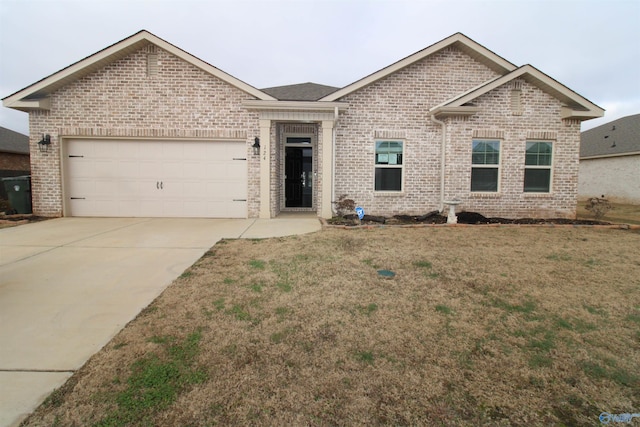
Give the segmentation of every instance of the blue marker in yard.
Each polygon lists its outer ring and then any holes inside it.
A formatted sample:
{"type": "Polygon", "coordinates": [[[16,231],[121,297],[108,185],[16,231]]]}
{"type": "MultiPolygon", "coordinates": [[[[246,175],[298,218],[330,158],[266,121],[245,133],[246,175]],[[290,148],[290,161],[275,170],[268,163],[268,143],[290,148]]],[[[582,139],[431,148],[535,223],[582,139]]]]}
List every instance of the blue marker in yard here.
{"type": "Polygon", "coordinates": [[[355,211],[361,221],[363,219],[365,214],[364,209],[360,207],[356,207],[355,210],[355,211]]]}

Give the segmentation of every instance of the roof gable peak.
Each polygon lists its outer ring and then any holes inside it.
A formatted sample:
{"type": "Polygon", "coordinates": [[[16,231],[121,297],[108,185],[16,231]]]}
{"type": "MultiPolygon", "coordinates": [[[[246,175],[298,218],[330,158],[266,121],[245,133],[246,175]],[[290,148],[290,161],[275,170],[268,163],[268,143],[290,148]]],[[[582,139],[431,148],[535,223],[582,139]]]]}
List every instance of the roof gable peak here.
{"type": "Polygon", "coordinates": [[[434,107],[430,110],[433,114],[437,114],[448,109],[455,109],[461,107],[475,99],[497,88],[518,78],[521,78],[537,87],[541,90],[560,100],[566,106],[563,107],[562,118],[570,118],[582,120],[586,120],[604,116],[604,110],[585,98],[529,64],[527,64],[513,70],[509,73],[489,81],[484,84],[462,94],[439,105],[434,107]]]}
{"type": "Polygon", "coordinates": [[[334,101],[373,83],[421,60],[435,53],[452,46],[457,48],[500,74],[505,74],[517,68],[514,64],[510,62],[486,48],[460,32],[458,32],[436,43],[402,59],[341,89],[320,99],[320,101],[334,101]]]}
{"type": "Polygon", "coordinates": [[[33,109],[49,109],[49,103],[47,98],[52,92],[99,69],[140,49],[148,43],[152,44],[168,52],[237,88],[259,99],[268,100],[274,100],[271,96],[194,56],[146,30],[142,30],[87,57],[3,99],[4,106],[25,111],[33,109]]]}

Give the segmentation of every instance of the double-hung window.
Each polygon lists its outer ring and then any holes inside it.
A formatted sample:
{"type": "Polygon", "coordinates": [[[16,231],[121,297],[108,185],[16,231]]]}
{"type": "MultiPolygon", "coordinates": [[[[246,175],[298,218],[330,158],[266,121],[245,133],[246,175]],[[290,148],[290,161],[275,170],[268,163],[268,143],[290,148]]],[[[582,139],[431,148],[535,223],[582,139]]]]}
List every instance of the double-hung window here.
{"type": "Polygon", "coordinates": [[[500,141],[496,140],[473,140],[472,147],[471,192],[497,192],[499,187],[500,167],[500,141]]]}
{"type": "Polygon", "coordinates": [[[375,191],[381,191],[398,192],[402,191],[403,173],[403,141],[393,140],[381,140],[375,142],[375,191]]]}
{"type": "Polygon", "coordinates": [[[533,141],[535,142],[527,141],[526,146],[524,180],[524,192],[529,192],[546,193],[550,192],[551,184],[551,178],[552,156],[553,146],[551,142],[533,141]]]}

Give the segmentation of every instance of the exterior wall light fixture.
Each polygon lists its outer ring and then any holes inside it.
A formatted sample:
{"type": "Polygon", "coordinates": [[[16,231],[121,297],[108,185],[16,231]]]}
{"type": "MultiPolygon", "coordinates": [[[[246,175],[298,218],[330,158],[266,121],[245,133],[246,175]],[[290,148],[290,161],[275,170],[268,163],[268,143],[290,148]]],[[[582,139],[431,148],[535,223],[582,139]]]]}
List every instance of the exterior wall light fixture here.
{"type": "Polygon", "coordinates": [[[43,134],[41,139],[38,143],[39,151],[42,152],[48,152],[51,144],[51,138],[49,134],[43,134]]]}
{"type": "Polygon", "coordinates": [[[260,141],[259,137],[255,137],[254,142],[254,143],[252,146],[254,155],[260,155],[260,141]]]}

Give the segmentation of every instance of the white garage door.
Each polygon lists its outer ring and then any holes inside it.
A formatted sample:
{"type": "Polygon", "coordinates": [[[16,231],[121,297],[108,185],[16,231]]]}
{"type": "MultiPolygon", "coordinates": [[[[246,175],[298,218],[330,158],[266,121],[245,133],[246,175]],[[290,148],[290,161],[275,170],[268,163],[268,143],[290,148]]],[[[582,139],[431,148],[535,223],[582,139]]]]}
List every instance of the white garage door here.
{"type": "Polygon", "coordinates": [[[138,217],[194,217],[217,218],[247,218],[247,147],[244,142],[192,141],[105,140],[72,139],[66,142],[64,157],[65,165],[65,207],[69,216],[138,217]]]}

